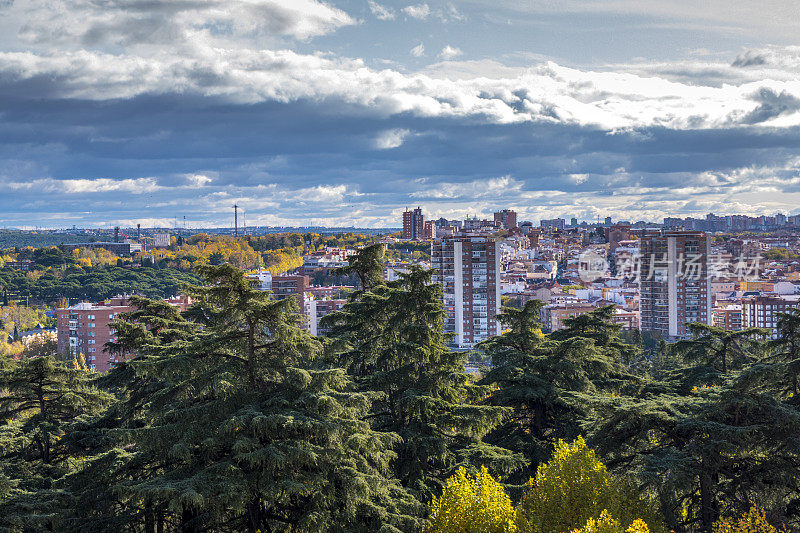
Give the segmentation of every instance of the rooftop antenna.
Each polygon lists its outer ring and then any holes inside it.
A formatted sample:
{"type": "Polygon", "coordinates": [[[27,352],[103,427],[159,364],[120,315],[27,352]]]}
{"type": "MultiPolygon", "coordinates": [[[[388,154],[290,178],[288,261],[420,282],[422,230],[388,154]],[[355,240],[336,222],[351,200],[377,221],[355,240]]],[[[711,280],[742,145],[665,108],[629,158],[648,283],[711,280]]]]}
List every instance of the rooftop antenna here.
{"type": "Polygon", "coordinates": [[[234,204],[234,221],[235,223],[234,228],[234,236],[238,236],[238,205],[234,204]]]}

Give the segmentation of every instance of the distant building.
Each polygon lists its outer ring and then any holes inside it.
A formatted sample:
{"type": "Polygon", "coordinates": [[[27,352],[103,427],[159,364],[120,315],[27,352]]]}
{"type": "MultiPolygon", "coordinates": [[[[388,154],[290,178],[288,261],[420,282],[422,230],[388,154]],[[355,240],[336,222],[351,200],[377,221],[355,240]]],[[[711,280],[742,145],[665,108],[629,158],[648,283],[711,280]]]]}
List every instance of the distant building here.
{"type": "Polygon", "coordinates": [[[156,233],[153,237],[154,243],[154,247],[159,248],[165,248],[171,246],[171,235],[168,233],[156,233]]]}
{"type": "Polygon", "coordinates": [[[271,289],[273,297],[280,300],[294,296],[298,303],[298,309],[302,311],[303,305],[304,295],[309,285],[309,280],[308,276],[302,275],[273,275],[271,279],[271,289]]]}
{"type": "Polygon", "coordinates": [[[422,239],[425,240],[430,240],[436,237],[437,229],[434,221],[424,221],[424,227],[422,239]]]}
{"type": "Polygon", "coordinates": [[[512,229],[517,228],[517,214],[514,210],[505,209],[494,213],[494,222],[495,226],[508,230],[512,229]]]}
{"type": "Polygon", "coordinates": [[[351,292],[355,290],[356,286],[342,285],[337,285],[333,286],[318,286],[308,287],[305,292],[308,295],[310,295],[319,300],[328,298],[332,298],[343,293],[351,292]]]}
{"type": "Polygon", "coordinates": [[[320,270],[329,271],[336,268],[340,268],[348,265],[348,258],[357,252],[351,249],[335,248],[326,248],[328,249],[311,252],[303,257],[303,264],[298,273],[303,275],[312,274],[320,270]]]}
{"type": "Polygon", "coordinates": [[[683,338],[690,334],[686,324],[691,322],[712,323],[712,295],[708,273],[708,259],[711,246],[711,237],[703,232],[679,231],[664,231],[657,234],[644,235],[640,242],[641,261],[640,268],[640,321],[642,330],[660,332],[664,337],[683,338]]]}
{"type": "Polygon", "coordinates": [[[565,223],[565,219],[561,218],[557,218],[555,219],[541,219],[540,224],[541,228],[551,228],[559,230],[564,230],[566,225],[565,223]]]}
{"type": "Polygon", "coordinates": [[[462,234],[451,237],[446,237],[432,242],[431,265],[435,270],[434,282],[443,284],[443,303],[445,311],[445,331],[454,334],[454,342],[458,347],[465,348],[472,347],[477,343],[500,333],[501,327],[495,317],[500,312],[501,294],[500,274],[501,268],[499,243],[485,236],[462,234]]]}
{"type": "Polygon", "coordinates": [[[565,328],[564,319],[591,312],[597,307],[591,303],[578,303],[554,303],[543,306],[540,312],[543,326],[546,332],[552,332],[565,328]]]}
{"type": "Polygon", "coordinates": [[[306,317],[306,327],[311,334],[317,336],[321,336],[328,333],[328,328],[322,326],[320,322],[323,317],[332,312],[340,310],[349,301],[346,299],[318,299],[311,297],[307,297],[304,302],[304,309],[306,317]]]}
{"type": "Polygon", "coordinates": [[[420,207],[413,210],[406,210],[403,214],[403,228],[402,237],[406,240],[424,240],[425,224],[425,217],[420,207]]]}
{"type": "Polygon", "coordinates": [[[494,220],[483,219],[479,219],[477,216],[472,218],[468,217],[463,221],[462,227],[464,231],[476,231],[487,228],[493,230],[495,226],[494,220]]]}
{"type": "Polygon", "coordinates": [[[609,244],[609,255],[613,255],[614,251],[619,247],[622,241],[626,241],[630,239],[630,225],[618,224],[609,226],[604,230],[605,236],[609,244]]]}
{"type": "Polygon", "coordinates": [[[11,261],[5,264],[11,269],[25,272],[29,272],[33,269],[35,265],[34,261],[28,260],[21,260],[17,261],[11,261]]]}
{"type": "Polygon", "coordinates": [[[743,318],[742,305],[740,304],[729,303],[718,306],[713,309],[713,325],[724,329],[728,331],[738,331],[743,329],[743,318]]]}
{"type": "Polygon", "coordinates": [[[130,255],[143,251],[142,243],[126,241],[127,242],[100,242],[78,243],[74,243],[62,245],[65,251],[69,251],[80,248],[87,248],[91,249],[98,248],[103,248],[119,256],[130,255]]]}
{"type": "Polygon", "coordinates": [[[134,307],[130,306],[126,298],[113,298],[108,303],[96,304],[86,302],[77,304],[68,308],[57,310],[57,348],[59,353],[68,353],[75,355],[82,353],[89,367],[98,371],[103,372],[110,370],[116,363],[127,358],[130,354],[113,354],[106,352],[104,346],[107,342],[116,340],[116,331],[109,325],[119,314],[133,311],[134,307]]]}
{"type": "Polygon", "coordinates": [[[771,330],[773,338],[777,338],[778,334],[777,328],[779,317],[779,313],[785,313],[800,306],[800,295],[756,295],[742,298],[742,324],[744,328],[753,327],[763,328],[771,330]]]}

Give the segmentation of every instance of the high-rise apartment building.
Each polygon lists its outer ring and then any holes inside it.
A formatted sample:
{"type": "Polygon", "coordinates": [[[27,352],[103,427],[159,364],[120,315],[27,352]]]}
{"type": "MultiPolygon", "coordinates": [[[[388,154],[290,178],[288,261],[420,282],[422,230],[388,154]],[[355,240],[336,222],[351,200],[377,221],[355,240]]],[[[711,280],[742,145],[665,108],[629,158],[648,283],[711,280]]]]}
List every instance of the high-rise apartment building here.
{"type": "Polygon", "coordinates": [[[494,213],[494,220],[495,226],[508,230],[513,229],[517,227],[517,214],[514,210],[505,209],[494,213]]]}
{"type": "Polygon", "coordinates": [[[424,240],[425,224],[424,216],[420,207],[413,210],[406,210],[403,214],[403,227],[402,238],[406,240],[424,240]]]}
{"type": "Polygon", "coordinates": [[[689,332],[686,324],[691,322],[712,323],[712,295],[708,268],[711,237],[703,232],[679,231],[664,231],[657,234],[643,235],[640,241],[640,292],[641,330],[659,331],[664,337],[681,338],[688,336],[689,332]]]}
{"type": "Polygon", "coordinates": [[[435,271],[433,281],[443,285],[443,302],[446,314],[445,321],[445,331],[454,334],[453,342],[457,347],[467,348],[492,336],[500,334],[501,326],[495,318],[500,311],[501,300],[500,287],[501,258],[499,243],[487,237],[467,234],[460,234],[433,241],[431,263],[435,271]]]}

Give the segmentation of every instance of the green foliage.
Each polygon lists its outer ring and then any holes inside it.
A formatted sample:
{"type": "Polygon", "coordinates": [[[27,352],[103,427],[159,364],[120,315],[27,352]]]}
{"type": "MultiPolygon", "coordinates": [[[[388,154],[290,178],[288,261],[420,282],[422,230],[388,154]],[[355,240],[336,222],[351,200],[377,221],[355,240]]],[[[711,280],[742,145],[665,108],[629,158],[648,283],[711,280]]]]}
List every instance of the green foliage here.
{"type": "Polygon", "coordinates": [[[512,533],[516,531],[515,518],[516,514],[511,501],[501,484],[494,480],[485,467],[481,467],[480,471],[473,476],[467,474],[465,469],[461,468],[446,481],[441,498],[434,497],[431,504],[430,525],[424,530],[428,533],[512,533]]]}
{"type": "Polygon", "coordinates": [[[338,270],[337,273],[347,275],[352,274],[356,274],[359,278],[361,290],[370,290],[382,283],[382,276],[384,268],[384,248],[382,244],[375,244],[361,249],[358,253],[348,258],[349,265],[338,270]]]}
{"type": "MultiPolygon", "coordinates": [[[[506,409],[481,403],[488,393],[488,387],[475,385],[464,374],[464,354],[448,350],[443,329],[444,313],[441,302],[441,285],[431,283],[431,272],[414,268],[395,282],[375,284],[370,290],[358,292],[343,311],[326,316],[326,322],[332,325],[330,359],[344,366],[356,380],[360,390],[382,394],[370,416],[373,429],[398,433],[403,438],[396,448],[399,458],[395,463],[395,475],[407,486],[418,492],[421,500],[426,501],[459,465],[489,465],[493,471],[506,473],[521,466],[521,459],[503,449],[487,445],[481,438],[506,416],[506,409]]],[[[353,261],[357,265],[364,265],[365,280],[369,280],[370,264],[365,254],[365,261],[353,261]]]]}
{"type": "MultiPolygon", "coordinates": [[[[493,365],[482,380],[482,384],[493,387],[488,403],[512,409],[511,416],[487,436],[488,442],[524,454],[533,470],[552,453],[552,442],[559,438],[576,438],[581,430],[581,422],[593,415],[592,406],[606,401],[629,386],[635,386],[637,379],[626,373],[624,361],[632,359],[637,350],[618,338],[619,327],[610,322],[610,309],[604,308],[565,321],[566,329],[545,337],[541,334],[539,320],[540,302],[534,300],[527,303],[523,309],[504,308],[498,319],[509,329],[500,335],[479,345],[491,357],[493,365]]],[[[530,471],[522,471],[513,477],[521,483],[530,476],[530,471]]]]}
{"type": "Polygon", "coordinates": [[[377,531],[383,527],[410,530],[420,526],[421,506],[396,483],[386,476],[398,435],[373,431],[359,416],[370,409],[371,394],[353,392],[349,377],[339,369],[314,369],[319,342],[298,327],[298,316],[292,313],[293,299],[270,301],[268,293],[253,289],[242,272],[228,265],[204,267],[201,272],[205,284],[189,290],[198,303],[185,317],[179,317],[157,302],[138,301],[139,311],[130,314],[131,327],[118,329],[118,349],[136,345],[142,356],[112,371],[126,378],[120,393],[128,405],[118,413],[145,421],[116,429],[111,434],[120,446],[96,457],[92,467],[111,468],[110,478],[116,480],[115,497],[92,501],[93,492],[82,490],[80,500],[94,503],[82,527],[100,528],[119,519],[130,528],[144,527],[146,520],[173,523],[180,531],[288,531],[377,531]]]}
{"type": "Polygon", "coordinates": [[[29,295],[33,300],[43,302],[54,302],[63,298],[98,301],[120,294],[138,293],[153,298],[163,298],[181,293],[183,284],[197,282],[195,276],[173,269],[144,267],[132,269],[110,266],[98,268],[85,268],[73,267],[64,271],[56,270],[49,270],[37,278],[30,277],[21,272],[7,269],[0,270],[0,284],[10,292],[17,295],[29,295]]]}
{"type": "Polygon", "coordinates": [[[797,253],[792,251],[785,248],[771,248],[763,253],[763,258],[770,261],[777,260],[792,260],[800,258],[800,257],[797,253]]]}
{"type": "MultiPolygon", "coordinates": [[[[766,347],[753,338],[764,334],[760,331],[728,332],[700,324],[692,326],[694,337],[672,346],[671,351],[684,358],[673,369],[632,396],[622,396],[603,406],[594,426],[592,442],[610,458],[608,463],[634,477],[658,500],[668,526],[676,530],[694,526],[708,532],[724,508],[734,513],[747,511],[752,502],[768,506],[775,515],[787,520],[797,520],[799,457],[795,450],[800,449],[800,418],[792,392],[794,376],[787,369],[794,359],[792,344],[789,338],[766,347]]],[[[784,320],[785,334],[790,332],[792,319],[791,315],[784,320]]]]}
{"type": "Polygon", "coordinates": [[[96,388],[93,383],[94,375],[82,369],[71,367],[46,356],[23,359],[17,362],[0,361],[0,388],[6,392],[0,397],[0,476],[0,526],[14,530],[58,529],[59,519],[52,502],[58,495],[52,483],[73,470],[87,438],[86,423],[91,416],[99,414],[114,399],[111,395],[96,388]]]}

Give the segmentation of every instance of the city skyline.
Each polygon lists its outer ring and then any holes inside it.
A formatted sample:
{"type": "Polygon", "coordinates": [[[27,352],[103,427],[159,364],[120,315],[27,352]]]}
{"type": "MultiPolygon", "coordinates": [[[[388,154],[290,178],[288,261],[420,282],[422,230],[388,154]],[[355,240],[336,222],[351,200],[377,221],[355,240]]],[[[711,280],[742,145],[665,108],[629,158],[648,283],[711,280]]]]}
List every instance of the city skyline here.
{"type": "Polygon", "coordinates": [[[632,0],[534,3],[469,1],[232,1],[219,10],[216,3],[11,1],[0,3],[0,226],[26,227],[170,226],[174,216],[185,215],[198,227],[228,226],[233,203],[247,213],[247,225],[393,227],[405,208],[418,205],[447,219],[509,207],[525,221],[569,217],[657,222],[666,217],[732,213],[795,215],[800,204],[800,47],[792,46],[798,25],[792,2],[708,2],[701,8],[678,0],[645,6],[632,0]]]}

